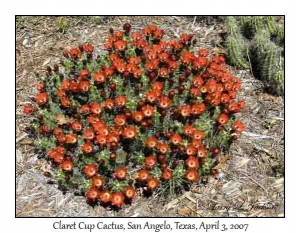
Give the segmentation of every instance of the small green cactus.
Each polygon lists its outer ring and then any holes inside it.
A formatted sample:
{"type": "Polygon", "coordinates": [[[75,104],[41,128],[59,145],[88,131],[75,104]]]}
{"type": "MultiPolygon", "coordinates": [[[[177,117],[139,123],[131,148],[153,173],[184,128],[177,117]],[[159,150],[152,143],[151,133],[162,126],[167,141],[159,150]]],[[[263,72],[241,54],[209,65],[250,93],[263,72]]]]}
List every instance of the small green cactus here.
{"type": "Polygon", "coordinates": [[[266,82],[268,84],[268,88],[275,94],[277,94],[282,95],[284,91],[284,84],[283,59],[281,55],[282,51],[282,49],[272,42],[270,42],[264,46],[263,51],[263,56],[261,62],[262,66],[261,71],[261,76],[262,80],[266,82]]]}
{"type": "Polygon", "coordinates": [[[231,64],[236,66],[240,68],[249,68],[249,66],[247,62],[245,54],[247,54],[247,49],[246,45],[244,41],[237,22],[235,18],[233,17],[228,17],[227,19],[228,33],[229,36],[227,38],[226,44],[228,51],[228,59],[231,64]]]}
{"type": "Polygon", "coordinates": [[[242,47],[240,42],[242,42],[241,40],[237,40],[237,39],[233,37],[228,37],[226,43],[228,51],[228,59],[230,63],[240,68],[249,68],[249,66],[244,56],[246,48],[244,48],[242,47]]]}
{"type": "Polygon", "coordinates": [[[267,28],[271,35],[275,35],[277,31],[277,27],[274,16],[268,16],[264,18],[264,21],[267,28]]]}
{"type": "Polygon", "coordinates": [[[268,89],[274,94],[281,95],[284,93],[284,81],[283,56],[282,58],[284,41],[284,29],[283,25],[277,22],[275,16],[241,16],[238,21],[236,17],[228,17],[226,21],[228,32],[226,43],[228,58],[229,62],[233,65],[240,68],[249,68],[249,64],[251,63],[251,67],[254,75],[262,79],[265,83],[268,89]]]}
{"type": "Polygon", "coordinates": [[[258,16],[241,16],[240,22],[241,30],[242,31],[244,36],[248,39],[252,39],[255,35],[258,32],[262,31],[264,28],[264,17],[258,16]]]}
{"type": "Polygon", "coordinates": [[[276,28],[275,36],[276,38],[276,42],[279,46],[283,46],[284,44],[284,28],[282,24],[278,24],[276,28]]]}
{"type": "Polygon", "coordinates": [[[240,38],[242,37],[238,23],[236,19],[234,18],[236,17],[228,16],[226,22],[228,29],[228,35],[233,36],[235,38],[240,38]]]}

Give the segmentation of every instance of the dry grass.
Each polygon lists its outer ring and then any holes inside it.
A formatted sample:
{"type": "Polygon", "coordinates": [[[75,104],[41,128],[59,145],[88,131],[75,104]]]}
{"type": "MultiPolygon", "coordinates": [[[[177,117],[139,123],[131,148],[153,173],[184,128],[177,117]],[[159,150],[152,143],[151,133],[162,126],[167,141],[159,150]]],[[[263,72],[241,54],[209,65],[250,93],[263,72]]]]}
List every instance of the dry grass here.
{"type": "Polygon", "coordinates": [[[100,206],[94,208],[86,204],[84,197],[74,196],[71,192],[64,195],[57,189],[56,185],[49,185],[41,172],[49,167],[46,162],[38,159],[30,142],[26,138],[24,130],[29,121],[22,113],[22,106],[30,101],[36,92],[34,87],[37,81],[37,75],[42,76],[47,65],[52,65],[59,62],[63,48],[77,45],[81,42],[88,40],[97,46],[96,54],[100,54],[104,52],[102,44],[108,33],[109,28],[121,29],[124,22],[131,22],[134,30],[149,24],[156,24],[165,29],[167,36],[174,37],[183,32],[194,33],[198,41],[196,46],[208,48],[223,52],[222,43],[225,28],[222,23],[215,19],[176,17],[121,17],[65,17],[61,19],[54,17],[17,17],[16,47],[17,53],[16,70],[17,116],[16,120],[17,156],[16,184],[17,188],[16,212],[17,216],[47,216],[51,217],[66,216],[78,217],[83,216],[158,216],[162,217],[173,216],[283,216],[284,184],[283,164],[284,148],[284,127],[283,98],[269,95],[263,92],[262,82],[254,79],[248,71],[232,70],[242,79],[244,86],[243,96],[248,106],[247,110],[242,113],[242,120],[246,123],[247,129],[239,141],[232,145],[230,157],[233,157],[225,165],[223,171],[218,177],[205,179],[199,184],[192,187],[191,191],[185,193],[172,201],[151,198],[138,197],[132,205],[117,212],[109,211],[100,206]],[[274,206],[277,208],[259,208],[258,205],[267,206],[274,206]]]}

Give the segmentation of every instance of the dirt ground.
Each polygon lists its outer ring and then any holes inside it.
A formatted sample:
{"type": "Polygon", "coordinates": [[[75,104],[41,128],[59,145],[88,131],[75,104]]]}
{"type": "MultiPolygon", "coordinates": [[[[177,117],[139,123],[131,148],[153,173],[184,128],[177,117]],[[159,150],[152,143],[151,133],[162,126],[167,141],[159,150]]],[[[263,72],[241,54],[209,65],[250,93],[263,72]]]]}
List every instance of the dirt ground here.
{"type": "Polygon", "coordinates": [[[29,119],[25,117],[22,111],[22,106],[31,102],[36,93],[35,86],[37,79],[37,75],[44,75],[46,66],[59,62],[62,55],[62,50],[86,41],[91,41],[95,46],[97,55],[105,52],[102,43],[108,34],[109,28],[120,29],[125,22],[130,22],[134,31],[150,24],[157,24],[166,31],[166,36],[176,37],[183,32],[194,33],[197,40],[196,47],[208,48],[217,53],[226,52],[222,46],[226,30],[222,17],[179,17],[175,16],[159,17],[79,17],[16,17],[16,24],[16,137],[16,215],[20,217],[31,216],[64,217],[98,216],[155,217],[178,217],[182,216],[207,217],[211,216],[218,217],[280,217],[284,216],[284,102],[282,97],[276,97],[265,93],[262,83],[251,75],[251,71],[231,69],[243,81],[243,90],[241,94],[247,103],[247,109],[241,113],[241,119],[246,125],[246,130],[240,139],[231,146],[230,154],[224,157],[224,161],[231,157],[225,164],[221,173],[216,177],[204,178],[189,191],[183,193],[171,200],[159,199],[154,195],[148,198],[140,196],[135,199],[131,205],[116,212],[105,209],[100,206],[92,207],[87,204],[84,197],[75,196],[71,193],[63,194],[57,189],[56,185],[50,185],[42,174],[43,170],[48,168],[46,161],[39,160],[30,140],[23,129],[30,124],[29,119]]]}

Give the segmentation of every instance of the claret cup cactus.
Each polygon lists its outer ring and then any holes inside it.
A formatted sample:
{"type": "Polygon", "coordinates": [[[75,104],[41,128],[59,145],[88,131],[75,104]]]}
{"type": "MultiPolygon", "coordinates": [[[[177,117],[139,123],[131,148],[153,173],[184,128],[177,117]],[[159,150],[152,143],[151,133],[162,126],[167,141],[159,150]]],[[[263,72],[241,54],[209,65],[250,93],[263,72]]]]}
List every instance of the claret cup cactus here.
{"type": "Polygon", "coordinates": [[[245,102],[237,97],[241,87],[241,80],[227,72],[224,56],[212,56],[207,49],[200,49],[197,53],[193,52],[193,34],[182,34],[178,40],[164,40],[164,31],[153,25],[146,27],[142,30],[133,32],[130,24],[125,24],[122,31],[111,31],[103,47],[108,51],[105,55],[94,57],[94,45],[88,43],[64,51],[63,68],[56,65],[47,68],[46,73],[37,86],[36,104],[24,106],[24,113],[32,116],[32,135],[36,140],[35,146],[38,151],[51,165],[51,169],[44,171],[46,176],[55,181],[64,192],[73,191],[79,195],[85,195],[89,202],[121,208],[124,203],[128,203],[135,198],[137,186],[148,193],[159,192],[170,195],[205,176],[218,174],[219,157],[226,153],[232,140],[236,140],[245,128],[244,124],[233,115],[245,108],[245,102]]]}

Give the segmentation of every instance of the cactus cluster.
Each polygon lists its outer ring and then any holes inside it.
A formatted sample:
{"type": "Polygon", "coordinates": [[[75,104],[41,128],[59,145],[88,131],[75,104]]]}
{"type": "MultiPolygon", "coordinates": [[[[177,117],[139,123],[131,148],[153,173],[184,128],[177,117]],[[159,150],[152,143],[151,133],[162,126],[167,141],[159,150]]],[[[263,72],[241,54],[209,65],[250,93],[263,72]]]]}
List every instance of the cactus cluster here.
{"type": "Polygon", "coordinates": [[[284,59],[283,55],[284,47],[283,49],[284,41],[284,26],[276,21],[275,17],[271,16],[242,16],[238,18],[234,17],[227,17],[226,24],[228,33],[226,43],[228,59],[231,64],[237,67],[246,69],[251,68],[254,75],[264,81],[267,89],[272,93],[278,95],[283,95],[284,91],[284,59]]]}
{"type": "Polygon", "coordinates": [[[204,177],[210,175],[216,175],[219,171],[218,165],[223,163],[223,157],[227,154],[230,144],[245,130],[245,125],[234,115],[245,108],[245,101],[239,98],[238,94],[242,87],[241,80],[229,73],[223,56],[212,56],[207,49],[201,49],[194,53],[193,34],[182,34],[178,40],[164,40],[164,31],[152,24],[139,31],[131,31],[131,24],[125,24],[122,32],[111,29],[107,41],[103,44],[108,53],[95,57],[94,46],[89,43],[64,50],[63,54],[65,58],[60,66],[56,64],[47,68],[45,76],[40,78],[37,87],[36,104],[24,106],[24,113],[30,115],[31,123],[30,136],[34,138],[36,151],[51,165],[44,173],[52,183],[56,182],[63,192],[72,191],[78,195],[85,195],[91,204],[99,203],[106,207],[119,208],[133,200],[137,188],[148,195],[155,191],[170,197],[204,177]]]}

